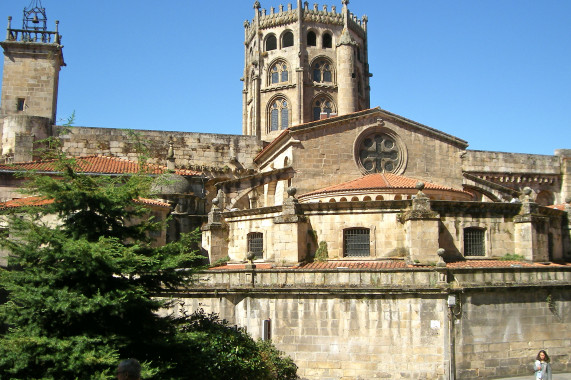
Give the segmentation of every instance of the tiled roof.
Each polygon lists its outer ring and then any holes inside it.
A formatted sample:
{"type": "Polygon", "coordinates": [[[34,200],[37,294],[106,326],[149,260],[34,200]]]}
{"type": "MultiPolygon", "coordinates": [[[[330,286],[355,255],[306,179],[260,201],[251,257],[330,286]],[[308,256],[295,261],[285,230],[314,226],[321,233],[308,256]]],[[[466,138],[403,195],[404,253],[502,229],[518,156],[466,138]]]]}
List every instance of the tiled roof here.
{"type": "Polygon", "coordinates": [[[158,206],[162,207],[169,208],[171,207],[169,203],[158,200],[152,199],[143,198],[139,198],[134,202],[149,205],[158,206]]]}
{"type": "Polygon", "coordinates": [[[53,203],[53,199],[46,199],[41,197],[33,196],[31,197],[22,198],[18,199],[14,199],[4,202],[0,203],[0,209],[16,208],[20,207],[29,206],[41,206],[53,203]]]}
{"type": "Polygon", "coordinates": [[[556,205],[550,205],[546,207],[548,207],[559,210],[566,211],[567,204],[558,204],[556,205]]]}
{"type": "MultiPolygon", "coordinates": [[[[103,174],[131,174],[138,173],[140,168],[138,163],[128,160],[115,157],[95,155],[97,156],[88,156],[75,158],[80,172],[86,173],[103,174]]],[[[47,172],[56,172],[56,160],[46,160],[44,161],[36,161],[7,164],[0,164],[0,171],[7,171],[11,172],[25,170],[33,170],[47,172]]],[[[163,165],[147,164],[146,168],[149,174],[161,174],[167,171],[167,167],[163,165]]],[[[198,175],[202,173],[196,171],[183,169],[176,169],[175,173],[181,175],[198,175]]]]}
{"type": "MultiPolygon", "coordinates": [[[[393,174],[391,173],[373,173],[354,180],[340,184],[335,185],[317,190],[301,195],[300,198],[312,195],[330,193],[349,191],[362,190],[389,189],[415,189],[416,185],[420,180],[393,174]]],[[[464,191],[432,183],[429,183],[422,181],[425,185],[425,189],[447,191],[464,192],[464,191]]]]}
{"type": "MultiPolygon", "coordinates": [[[[16,208],[20,207],[29,206],[41,206],[53,203],[55,201],[52,199],[47,199],[40,197],[34,196],[23,198],[15,199],[0,203],[0,209],[16,208]]],[[[134,201],[143,204],[169,208],[170,206],[168,203],[157,200],[150,199],[144,198],[140,198],[134,201]]]]}
{"type": "MultiPolygon", "coordinates": [[[[383,261],[334,261],[316,262],[288,267],[276,268],[272,263],[261,263],[256,265],[256,270],[283,269],[322,270],[334,270],[338,269],[361,270],[411,269],[416,268],[435,268],[431,266],[417,265],[408,264],[403,260],[385,260],[383,261]]],[[[549,263],[536,263],[521,261],[481,260],[467,260],[451,263],[447,263],[446,268],[454,269],[465,268],[502,268],[525,267],[570,267],[571,263],[567,264],[549,263]]],[[[245,264],[227,264],[209,269],[213,270],[245,270],[245,264]]]]}

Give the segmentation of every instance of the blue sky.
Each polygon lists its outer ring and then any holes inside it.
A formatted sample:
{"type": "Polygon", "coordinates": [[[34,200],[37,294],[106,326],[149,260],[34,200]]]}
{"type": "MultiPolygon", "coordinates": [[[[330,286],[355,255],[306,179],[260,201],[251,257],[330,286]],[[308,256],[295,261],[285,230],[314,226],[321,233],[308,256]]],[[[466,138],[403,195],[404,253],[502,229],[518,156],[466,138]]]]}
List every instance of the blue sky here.
{"type": "MultiPolygon", "coordinates": [[[[371,73],[371,107],[377,106],[468,141],[471,149],[543,154],[553,154],[554,149],[571,148],[571,0],[553,0],[350,0],[349,9],[359,17],[368,15],[369,59],[371,73]]],[[[244,20],[253,18],[253,0],[139,0],[106,0],[88,1],[66,0],[42,0],[51,30],[59,19],[66,66],[61,70],[58,118],[65,119],[75,111],[78,126],[241,134],[241,98],[244,52],[244,20]]],[[[8,15],[13,16],[13,27],[21,28],[22,9],[30,4],[30,0],[1,0],[0,5],[0,31],[5,29],[8,15]]],[[[262,8],[279,7],[280,1],[260,0],[262,8]]],[[[341,0],[327,3],[341,9],[341,0]]]]}

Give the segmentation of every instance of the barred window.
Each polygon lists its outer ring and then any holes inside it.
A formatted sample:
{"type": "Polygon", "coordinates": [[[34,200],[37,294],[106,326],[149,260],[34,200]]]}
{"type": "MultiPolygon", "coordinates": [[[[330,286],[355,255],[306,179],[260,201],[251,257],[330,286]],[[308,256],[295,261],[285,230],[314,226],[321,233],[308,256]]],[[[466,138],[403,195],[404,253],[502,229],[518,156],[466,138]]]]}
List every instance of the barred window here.
{"type": "Polygon", "coordinates": [[[344,256],[349,257],[359,257],[370,256],[370,230],[366,228],[351,228],[343,231],[343,238],[344,256]]]}
{"type": "Polygon", "coordinates": [[[256,259],[257,258],[263,258],[263,233],[257,232],[252,232],[247,235],[248,247],[248,252],[250,252],[254,253],[256,259]]]}
{"type": "Polygon", "coordinates": [[[485,256],[485,230],[480,228],[475,228],[472,227],[464,229],[464,256],[485,256]]]}

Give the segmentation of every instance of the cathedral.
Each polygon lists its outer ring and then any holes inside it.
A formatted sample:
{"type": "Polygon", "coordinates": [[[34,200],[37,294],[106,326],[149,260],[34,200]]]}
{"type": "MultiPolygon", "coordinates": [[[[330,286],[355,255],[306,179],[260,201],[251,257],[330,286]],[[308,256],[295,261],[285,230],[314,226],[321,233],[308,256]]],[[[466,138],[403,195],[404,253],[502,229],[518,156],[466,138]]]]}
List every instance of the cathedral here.
{"type": "MultiPolygon", "coordinates": [[[[180,234],[202,228],[202,250],[212,266],[180,295],[180,308],[204,307],[243,327],[256,337],[270,338],[297,362],[303,379],[423,378],[428,379],[471,379],[524,373],[526,357],[548,344],[560,372],[571,368],[569,351],[571,303],[571,248],[569,216],[571,209],[571,149],[557,149],[553,156],[469,150],[467,141],[370,104],[367,17],[351,14],[348,0],[335,7],[298,2],[265,9],[255,0],[253,18],[244,23],[245,49],[242,100],[242,135],[222,135],[190,132],[138,131],[150,147],[150,161],[159,173],[169,173],[170,181],[155,188],[155,200],[148,205],[159,215],[172,217],[161,242],[176,240],[180,234]]],[[[14,174],[20,169],[35,168],[50,172],[54,168],[34,155],[34,142],[54,135],[68,154],[86,161],[85,173],[119,175],[135,170],[137,151],[123,130],[77,127],[65,129],[55,125],[60,71],[66,65],[57,24],[49,31],[45,9],[38,6],[24,11],[23,28],[17,28],[9,17],[6,38],[1,44],[4,54],[0,117],[0,197],[4,208],[27,202],[18,191],[21,184],[14,174]]]]}

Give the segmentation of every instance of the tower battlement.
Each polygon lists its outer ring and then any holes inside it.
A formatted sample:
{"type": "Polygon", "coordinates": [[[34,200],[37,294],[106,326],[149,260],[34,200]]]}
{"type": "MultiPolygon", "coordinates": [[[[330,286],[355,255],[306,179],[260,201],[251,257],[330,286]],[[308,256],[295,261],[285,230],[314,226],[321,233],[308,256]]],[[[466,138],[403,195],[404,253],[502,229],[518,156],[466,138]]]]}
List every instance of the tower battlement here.
{"type": "MultiPolygon", "coordinates": [[[[298,21],[300,12],[289,3],[285,6],[280,4],[278,8],[272,7],[268,10],[260,8],[260,4],[257,0],[253,7],[257,15],[260,29],[271,28],[290,24],[298,21]]],[[[331,25],[345,25],[344,16],[343,12],[337,12],[337,8],[335,5],[331,6],[329,11],[327,5],[322,5],[320,10],[319,3],[314,3],[312,8],[309,7],[309,3],[306,1],[301,9],[301,16],[304,22],[313,23],[319,23],[331,25]]],[[[349,28],[361,36],[365,36],[368,16],[364,15],[359,19],[357,15],[347,11],[347,24],[349,28]]],[[[247,40],[251,40],[255,33],[256,18],[251,21],[247,20],[244,24],[246,31],[247,40]]]]}

